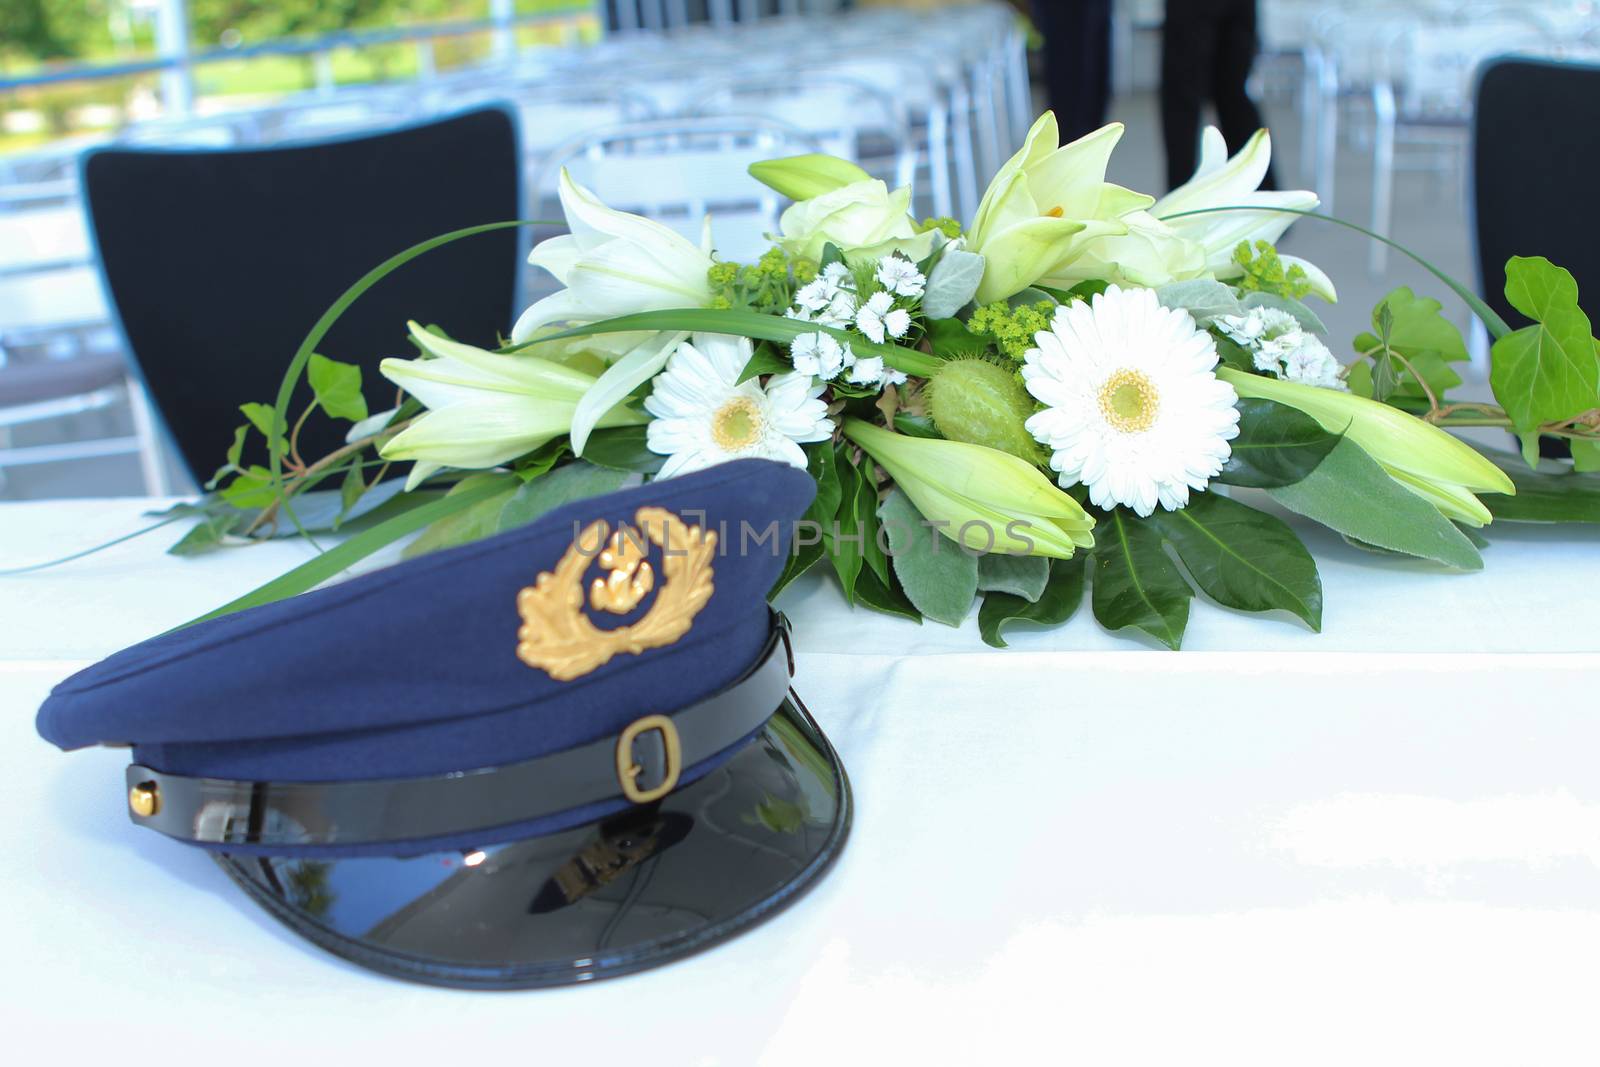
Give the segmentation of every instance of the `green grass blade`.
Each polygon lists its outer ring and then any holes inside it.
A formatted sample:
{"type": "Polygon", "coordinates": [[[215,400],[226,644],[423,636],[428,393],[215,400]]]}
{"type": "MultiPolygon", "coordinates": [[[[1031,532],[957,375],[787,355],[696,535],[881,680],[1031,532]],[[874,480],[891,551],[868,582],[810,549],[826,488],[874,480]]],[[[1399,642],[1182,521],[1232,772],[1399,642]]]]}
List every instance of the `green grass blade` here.
{"type": "Polygon", "coordinates": [[[404,512],[353,536],[316,557],[244,595],[184,625],[179,629],[249,608],[288,598],[310,590],[400,538],[475,504],[503,488],[497,482],[489,481],[482,485],[464,490],[404,512]]]}
{"type": "MultiPolygon", "coordinates": [[[[302,341],[284,375],[275,403],[279,424],[288,425],[288,408],[292,394],[313,351],[348,308],[371,287],[395,270],[421,255],[443,245],[478,234],[511,228],[535,225],[564,226],[564,223],[545,220],[513,220],[466,227],[422,241],[394,255],[368,272],[352,285],[325,311],[302,341]]],[[[278,488],[282,486],[282,465],[285,442],[276,439],[270,442],[270,466],[273,487],[278,488]]],[[[290,521],[297,521],[289,510],[290,521]]],[[[287,511],[289,506],[286,500],[284,506],[287,511]]]]}
{"type": "Polygon", "coordinates": [[[1199,209],[1163,216],[1163,221],[1213,213],[1233,211],[1263,211],[1292,214],[1332,223],[1357,232],[1382,243],[1406,256],[1430,272],[1454,292],[1484,324],[1493,338],[1497,340],[1511,333],[1512,329],[1497,313],[1465,286],[1430,262],[1399,243],[1359,225],[1336,217],[1302,209],[1240,205],[1199,209]]]}
{"type": "Polygon", "coordinates": [[[799,320],[740,309],[672,309],[627,315],[560,331],[518,347],[523,348],[543,342],[602,333],[670,330],[730,334],[777,342],[789,342],[804,334],[823,332],[849,344],[856,354],[881,357],[889,367],[920,377],[931,377],[944,363],[940,359],[906,347],[888,344],[875,344],[856,334],[799,320]]]}

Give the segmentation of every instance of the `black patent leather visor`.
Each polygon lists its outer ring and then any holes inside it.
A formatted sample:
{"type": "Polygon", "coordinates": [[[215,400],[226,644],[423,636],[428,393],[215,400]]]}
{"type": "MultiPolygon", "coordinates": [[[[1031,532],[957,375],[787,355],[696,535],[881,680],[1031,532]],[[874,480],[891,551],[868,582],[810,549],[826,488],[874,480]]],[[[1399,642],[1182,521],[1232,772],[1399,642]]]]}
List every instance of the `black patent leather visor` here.
{"type": "Polygon", "coordinates": [[[580,827],[521,841],[407,857],[314,858],[217,854],[222,867],[269,913],[320,947],[375,971],[420,982],[455,987],[512,989],[559,985],[618,975],[666,963],[720,942],[784,908],[818,880],[842,849],[852,816],[848,781],[832,747],[793,694],[740,751],[712,772],[656,801],[580,827]]]}

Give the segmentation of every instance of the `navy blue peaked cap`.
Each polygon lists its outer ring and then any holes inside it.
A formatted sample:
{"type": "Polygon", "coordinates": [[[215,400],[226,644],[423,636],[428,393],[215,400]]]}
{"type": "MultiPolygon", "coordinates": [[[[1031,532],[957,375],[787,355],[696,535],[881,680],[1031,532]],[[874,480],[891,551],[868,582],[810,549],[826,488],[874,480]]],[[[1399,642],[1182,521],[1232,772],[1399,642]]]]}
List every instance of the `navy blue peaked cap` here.
{"type": "MultiPolygon", "coordinates": [[[[766,595],[786,559],[789,532],[815,492],[807,473],[769,461],[745,460],[563,506],[524,528],[357,577],[347,582],[163,635],[113,655],[59,684],[37,715],[40,735],[65,750],[106,743],[133,745],[134,761],[174,774],[291,781],[408,777],[490,766],[557,752],[609,735],[641,716],[683,708],[727,686],[752,664],[768,635],[766,595]],[[563,681],[518,659],[518,592],[557,564],[587,523],[634,524],[640,507],[660,507],[720,535],[711,596],[682,637],[662,647],[618,655],[581,677],[563,681]]],[[[629,625],[648,611],[657,598],[648,596],[630,614],[594,621],[597,627],[629,625]]]]}
{"type": "Polygon", "coordinates": [[[470,988],[523,988],[585,981],[664,963],[719,942],[783,909],[819,880],[843,848],[851,819],[850,786],[832,748],[791,687],[786,625],[765,599],[786,558],[790,532],[815,493],[807,473],[785,465],[749,460],[570,504],[519,530],[370,573],[335,586],[161,636],[113,656],[57,686],[37,717],[40,734],[65,750],[103,743],[132,745],[124,786],[133,823],[207,850],[243,893],[308,941],[372,970],[420,982],[470,988]]]}

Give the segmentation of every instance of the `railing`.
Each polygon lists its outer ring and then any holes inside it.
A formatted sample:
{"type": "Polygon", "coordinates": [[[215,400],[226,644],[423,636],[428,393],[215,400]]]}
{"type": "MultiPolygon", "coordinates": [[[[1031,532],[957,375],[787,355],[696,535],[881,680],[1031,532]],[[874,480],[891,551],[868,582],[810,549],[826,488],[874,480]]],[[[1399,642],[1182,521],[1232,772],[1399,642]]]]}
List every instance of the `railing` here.
{"type": "MultiPolygon", "coordinates": [[[[325,56],[342,49],[361,49],[412,42],[419,47],[419,71],[423,77],[433,70],[432,45],[437,39],[487,33],[496,35],[496,51],[509,55],[515,52],[515,32],[521,28],[564,24],[585,15],[604,20],[603,5],[599,0],[574,3],[568,7],[524,15],[513,15],[510,0],[490,0],[496,14],[488,19],[441,22],[407,28],[339,31],[315,37],[281,39],[263,43],[190,52],[185,47],[167,55],[119,63],[75,63],[25,75],[0,77],[0,93],[52,85],[98,81],[155,73],[169,75],[164,81],[163,102],[171,114],[187,115],[193,103],[192,71],[196,66],[264,57],[325,56]]],[[[331,64],[318,65],[319,88],[332,88],[331,64]]]]}

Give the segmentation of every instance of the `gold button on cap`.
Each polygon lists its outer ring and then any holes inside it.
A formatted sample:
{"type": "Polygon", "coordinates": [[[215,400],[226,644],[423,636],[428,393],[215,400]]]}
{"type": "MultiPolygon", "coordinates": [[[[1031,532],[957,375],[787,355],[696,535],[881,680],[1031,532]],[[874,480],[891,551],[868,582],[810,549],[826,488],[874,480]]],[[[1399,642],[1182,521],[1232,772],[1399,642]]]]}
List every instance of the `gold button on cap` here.
{"type": "Polygon", "coordinates": [[[160,808],[160,799],[159,788],[156,782],[152,781],[139,784],[131,788],[129,794],[129,806],[134,815],[146,819],[156,814],[160,808]]]}

